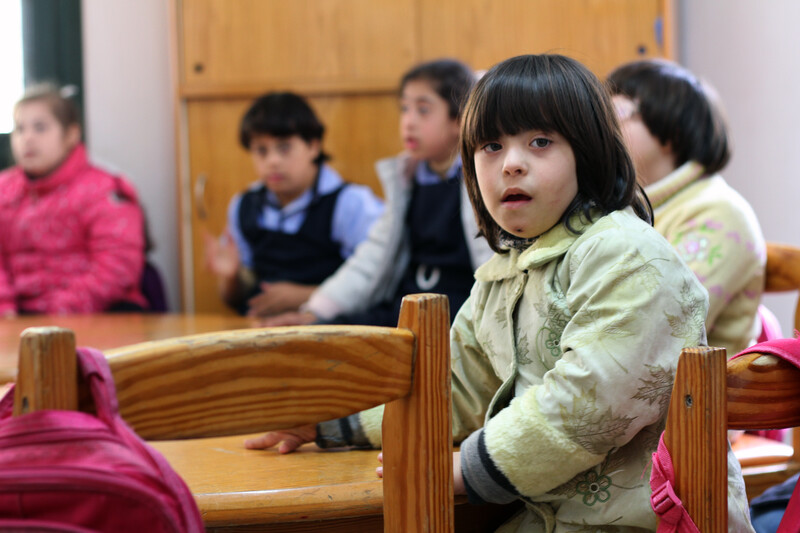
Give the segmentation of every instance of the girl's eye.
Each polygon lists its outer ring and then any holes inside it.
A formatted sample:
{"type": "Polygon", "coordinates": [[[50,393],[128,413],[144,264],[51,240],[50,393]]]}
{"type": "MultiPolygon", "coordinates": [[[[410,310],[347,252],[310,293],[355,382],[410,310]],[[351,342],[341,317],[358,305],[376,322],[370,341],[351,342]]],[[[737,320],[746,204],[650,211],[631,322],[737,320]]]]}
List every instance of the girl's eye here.
{"type": "Polygon", "coordinates": [[[264,157],[267,153],[267,149],[263,146],[259,146],[256,148],[256,152],[259,156],[264,157]]]}
{"type": "Polygon", "coordinates": [[[502,147],[499,143],[493,142],[492,142],[485,144],[482,148],[482,150],[489,153],[498,151],[503,148],[502,147]]]}
{"type": "Polygon", "coordinates": [[[418,108],[418,111],[420,115],[424,116],[428,114],[429,114],[430,110],[428,107],[424,106],[418,108]]]}
{"type": "Polygon", "coordinates": [[[531,145],[534,147],[539,148],[544,148],[553,142],[551,140],[544,138],[537,138],[532,141],[531,145]]]}

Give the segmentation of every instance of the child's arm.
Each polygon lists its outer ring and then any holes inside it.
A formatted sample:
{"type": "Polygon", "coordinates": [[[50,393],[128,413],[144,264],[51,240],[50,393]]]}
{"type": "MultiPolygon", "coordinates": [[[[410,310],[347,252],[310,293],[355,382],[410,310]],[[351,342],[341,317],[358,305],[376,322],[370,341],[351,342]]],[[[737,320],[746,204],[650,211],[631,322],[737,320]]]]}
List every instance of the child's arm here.
{"type": "Polygon", "coordinates": [[[17,316],[14,291],[9,275],[2,260],[2,250],[0,250],[0,318],[12,318],[17,316]]]}
{"type": "MultiPolygon", "coordinates": [[[[373,302],[376,292],[384,288],[380,285],[386,276],[387,270],[397,266],[392,262],[402,234],[404,221],[404,215],[398,212],[398,202],[387,201],[386,208],[381,216],[372,226],[366,238],[356,248],[352,256],[312,294],[304,309],[321,319],[328,320],[340,314],[356,312],[367,307],[373,302]]],[[[413,161],[407,157],[403,156],[380,161],[375,166],[379,176],[391,175],[408,177],[414,166],[413,161]]],[[[391,192],[386,191],[387,197],[391,192]]]]}

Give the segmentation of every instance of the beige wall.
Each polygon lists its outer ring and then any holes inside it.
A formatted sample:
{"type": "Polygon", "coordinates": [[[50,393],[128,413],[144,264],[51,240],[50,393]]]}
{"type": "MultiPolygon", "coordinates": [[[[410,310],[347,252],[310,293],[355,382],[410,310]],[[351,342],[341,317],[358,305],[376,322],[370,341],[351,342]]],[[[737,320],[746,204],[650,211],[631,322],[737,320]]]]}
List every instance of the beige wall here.
{"type": "MultiPolygon", "coordinates": [[[[753,206],[760,220],[765,237],[769,240],[800,245],[800,221],[797,216],[800,196],[800,100],[797,89],[800,85],[800,37],[795,26],[800,18],[800,3],[795,0],[771,0],[767,2],[754,2],[747,0],[681,0],[679,4],[679,57],[682,63],[712,83],[717,89],[727,109],[734,142],[734,155],[723,175],[753,206]]],[[[791,319],[797,297],[793,295],[767,296],[765,302],[781,321],[785,334],[791,334],[793,327],[791,319]]]]}
{"type": "Polygon", "coordinates": [[[156,247],[151,257],[164,276],[171,308],[176,310],[179,302],[178,252],[173,101],[170,78],[167,0],[82,0],[82,10],[85,95],[87,145],[91,156],[96,162],[125,174],[137,187],[148,216],[150,228],[156,247]]]}

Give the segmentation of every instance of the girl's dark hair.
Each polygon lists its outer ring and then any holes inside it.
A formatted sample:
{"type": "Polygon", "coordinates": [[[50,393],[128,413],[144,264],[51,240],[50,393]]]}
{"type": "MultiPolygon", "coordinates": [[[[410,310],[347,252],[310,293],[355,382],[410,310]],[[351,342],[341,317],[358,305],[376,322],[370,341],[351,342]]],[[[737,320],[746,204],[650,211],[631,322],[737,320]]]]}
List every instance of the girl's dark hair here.
{"type": "Polygon", "coordinates": [[[512,135],[531,130],[561,134],[569,143],[575,156],[578,192],[563,214],[561,221],[569,231],[576,231],[570,224],[570,218],[578,212],[591,222],[594,209],[604,215],[631,205],[639,217],[648,222],[652,222],[652,211],[645,195],[636,182],[633,164],[624,143],[610,97],[600,81],[585,67],[573,59],[559,55],[525,55],[508,59],[494,66],[478,81],[465,106],[461,131],[461,148],[464,177],[481,232],[495,252],[504,252],[499,243],[502,230],[490,215],[484,204],[477,181],[474,159],[474,153],[481,145],[505,135],[512,135]]]}
{"type": "Polygon", "coordinates": [[[14,107],[14,113],[24,104],[35,101],[41,101],[47,104],[58,121],[65,130],[71,126],[80,126],[80,110],[75,102],[71,97],[76,93],[77,88],[71,85],[60,88],[56,85],[48,82],[28,86],[20,100],[18,100],[14,107]]]}
{"type": "Polygon", "coordinates": [[[403,90],[408,82],[421,80],[428,82],[436,93],[448,103],[449,109],[449,115],[451,119],[459,119],[462,106],[469,92],[476,80],[475,73],[465,64],[455,59],[440,59],[417,65],[403,75],[399,87],[399,96],[402,96],[403,90]]]}
{"type": "Polygon", "coordinates": [[[665,60],[650,59],[632,62],[618,67],[609,76],[607,82],[612,94],[621,94],[637,102],[639,115],[650,132],[663,146],[669,144],[679,167],[691,159],[704,165],[707,176],[724,169],[731,156],[728,129],[721,103],[714,89],[697,79],[691,72],[679,65],[665,60]]]}
{"type": "MultiPolygon", "coordinates": [[[[280,138],[298,135],[307,143],[316,140],[322,141],[325,128],[305,99],[295,93],[287,92],[272,92],[261,96],[254,101],[241,120],[239,135],[240,143],[245,149],[249,151],[252,138],[257,135],[269,135],[280,138]]],[[[319,156],[314,160],[315,164],[320,165],[331,157],[321,150],[319,156]]]]}

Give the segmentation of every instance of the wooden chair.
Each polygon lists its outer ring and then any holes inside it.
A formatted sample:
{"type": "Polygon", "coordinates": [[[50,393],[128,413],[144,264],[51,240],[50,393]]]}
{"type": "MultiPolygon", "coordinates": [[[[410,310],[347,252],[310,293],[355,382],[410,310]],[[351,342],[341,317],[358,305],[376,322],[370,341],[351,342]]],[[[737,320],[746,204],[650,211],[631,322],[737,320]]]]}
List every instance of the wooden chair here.
{"type": "Polygon", "coordinates": [[[800,369],[772,355],[755,353],[746,355],[726,363],[726,352],[723,348],[701,347],[685,349],[681,354],[674,384],[664,438],[664,442],[671,455],[675,472],[675,491],[700,530],[705,533],[727,532],[727,429],[769,429],[800,426],[800,369]]]}
{"type": "MultiPolygon", "coordinates": [[[[800,470],[800,430],[791,430],[791,445],[752,435],[745,434],[734,443],[734,451],[741,464],[749,498],[759,495],[767,488],[783,481],[800,470]]],[[[767,246],[767,255],[765,285],[765,293],[800,291],[800,248],[788,245],[769,242],[767,246]]],[[[800,297],[794,315],[794,328],[800,330],[800,297]]],[[[792,332],[784,332],[789,337],[792,332]]]]}
{"type": "MultiPolygon", "coordinates": [[[[336,419],[386,402],[383,430],[383,500],[384,530],[388,532],[453,532],[452,440],[451,427],[448,299],[441,295],[422,294],[405,297],[397,328],[342,326],[315,326],[228,331],[145,343],[105,352],[116,384],[121,415],[144,439],[185,439],[262,432],[336,419]]],[[[32,328],[23,333],[14,411],[17,415],[45,408],[78,409],[81,395],[76,373],[75,340],[71,331],[57,328],[32,328]]],[[[310,513],[297,510],[298,520],[310,513]]],[[[289,458],[271,451],[272,457],[289,458]]]]}

